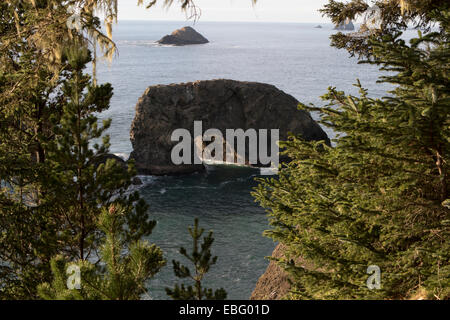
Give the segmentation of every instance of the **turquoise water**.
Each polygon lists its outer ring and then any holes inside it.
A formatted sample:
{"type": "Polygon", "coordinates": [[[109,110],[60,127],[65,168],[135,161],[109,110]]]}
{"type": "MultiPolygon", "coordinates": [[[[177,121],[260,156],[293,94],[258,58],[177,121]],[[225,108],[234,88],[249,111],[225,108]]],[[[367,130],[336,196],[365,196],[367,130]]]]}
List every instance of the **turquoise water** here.
{"type": "MultiPolygon", "coordinates": [[[[222,78],[270,83],[305,103],[322,104],[319,98],[331,86],[356,94],[357,90],[352,86],[358,77],[372,96],[382,96],[388,87],[375,84],[379,74],[375,66],[359,65],[344,52],[330,47],[328,37],[333,33],[331,25],[324,25],[324,29],[314,29],[315,24],[269,23],[227,23],[199,22],[193,27],[210,40],[210,44],[184,47],[158,46],[154,42],[176,29],[191,24],[184,22],[120,22],[114,32],[114,39],[118,46],[119,54],[110,66],[106,63],[99,65],[98,75],[99,81],[112,83],[115,93],[109,110],[101,114],[99,118],[113,118],[113,123],[109,133],[111,137],[111,152],[127,155],[131,152],[129,132],[137,100],[149,85],[175,83],[222,78]]],[[[224,287],[232,299],[248,299],[258,279],[266,269],[268,262],[264,257],[270,255],[275,246],[271,240],[263,237],[262,232],[269,228],[265,211],[255,203],[250,195],[255,175],[259,172],[252,169],[233,167],[213,167],[205,173],[181,177],[146,177],[147,182],[141,189],[142,196],[148,201],[152,218],[159,222],[150,240],[163,248],[169,264],[149,285],[152,299],[167,299],[163,287],[174,285],[175,280],[170,260],[181,258],[177,251],[180,246],[190,246],[187,228],[198,217],[203,228],[214,230],[216,240],[212,252],[219,257],[218,263],[212,269],[205,283],[215,288],[224,287]]],[[[333,132],[327,131],[330,137],[334,136],[333,132]]]]}

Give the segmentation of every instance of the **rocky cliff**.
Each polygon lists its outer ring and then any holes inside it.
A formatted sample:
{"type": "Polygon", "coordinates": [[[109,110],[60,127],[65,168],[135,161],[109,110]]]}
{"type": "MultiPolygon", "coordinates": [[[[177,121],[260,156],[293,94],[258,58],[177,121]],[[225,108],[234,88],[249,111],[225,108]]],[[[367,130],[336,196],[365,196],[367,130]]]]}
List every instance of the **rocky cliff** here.
{"type": "MultiPolygon", "coordinates": [[[[290,277],[285,270],[279,267],[275,261],[271,261],[264,274],[260,277],[250,298],[252,300],[278,300],[285,299],[291,288],[290,281],[289,283],[290,277]]],[[[286,247],[279,243],[272,254],[272,257],[279,259],[284,259],[286,247]]],[[[307,269],[312,270],[314,269],[311,264],[300,258],[295,258],[295,265],[300,265],[307,269]]]]}
{"type": "MultiPolygon", "coordinates": [[[[283,298],[288,293],[290,288],[289,277],[287,273],[282,269],[272,260],[269,265],[264,274],[260,277],[252,294],[250,298],[252,300],[279,300],[283,298]]],[[[279,244],[272,253],[272,257],[277,258],[283,258],[284,254],[284,247],[279,244]]]]}
{"type": "Polygon", "coordinates": [[[194,138],[193,125],[195,121],[202,121],[203,130],[212,129],[218,129],[225,135],[226,129],[279,129],[280,140],[286,140],[289,132],[302,135],[306,140],[324,140],[329,141],[326,134],[317,123],[313,120],[308,112],[297,110],[298,101],[293,97],[268,84],[249,82],[242,82],[222,79],[178,84],[150,86],[136,104],[136,112],[131,129],[131,139],[133,151],[130,157],[135,160],[137,170],[141,174],[163,175],[170,174],[183,174],[204,170],[203,165],[174,165],[171,158],[172,149],[178,142],[171,142],[171,136],[174,130],[182,128],[188,130],[194,138]]]}
{"type": "Polygon", "coordinates": [[[167,35],[157,42],[160,44],[167,45],[174,45],[179,46],[186,45],[201,44],[205,44],[209,42],[208,40],[195,30],[191,27],[188,26],[183,28],[174,31],[171,35],[167,35]]]}

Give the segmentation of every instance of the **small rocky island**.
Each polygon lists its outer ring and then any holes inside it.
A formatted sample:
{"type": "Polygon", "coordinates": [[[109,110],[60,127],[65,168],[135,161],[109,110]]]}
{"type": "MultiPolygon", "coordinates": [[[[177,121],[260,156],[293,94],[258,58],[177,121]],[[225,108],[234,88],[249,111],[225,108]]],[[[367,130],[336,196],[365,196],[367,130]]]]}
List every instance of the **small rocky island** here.
{"type": "Polygon", "coordinates": [[[344,22],[338,25],[334,28],[335,30],[344,31],[354,31],[355,29],[355,27],[352,21],[350,20],[345,22],[344,22]]]}
{"type": "Polygon", "coordinates": [[[186,26],[186,27],[176,30],[170,35],[165,36],[156,43],[164,45],[169,45],[182,46],[186,45],[205,44],[210,42],[194,29],[192,27],[186,26]]]}

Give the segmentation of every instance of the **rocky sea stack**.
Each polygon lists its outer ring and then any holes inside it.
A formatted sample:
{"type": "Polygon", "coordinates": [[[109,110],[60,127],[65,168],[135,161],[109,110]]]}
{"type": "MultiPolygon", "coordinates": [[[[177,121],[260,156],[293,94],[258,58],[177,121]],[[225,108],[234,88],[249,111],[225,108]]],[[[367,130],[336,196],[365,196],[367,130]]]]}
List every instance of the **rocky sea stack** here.
{"type": "Polygon", "coordinates": [[[171,136],[175,129],[186,129],[194,136],[193,127],[194,121],[202,121],[204,131],[213,128],[225,133],[226,129],[270,129],[279,129],[280,140],[286,140],[289,132],[302,136],[308,140],[329,140],[326,134],[317,123],[313,120],[308,112],[297,110],[298,101],[293,97],[279,90],[275,86],[261,83],[226,80],[221,79],[178,84],[150,86],[136,104],[136,112],[131,129],[131,139],[133,150],[130,158],[134,159],[137,170],[140,174],[163,175],[191,173],[204,170],[204,165],[173,165],[171,158],[171,152],[177,142],[171,142],[171,136]]]}
{"type": "Polygon", "coordinates": [[[182,28],[175,31],[170,35],[165,36],[160,40],[157,43],[165,45],[172,45],[181,46],[185,45],[204,44],[209,43],[209,41],[199,33],[191,27],[187,26],[187,27],[182,28]]]}

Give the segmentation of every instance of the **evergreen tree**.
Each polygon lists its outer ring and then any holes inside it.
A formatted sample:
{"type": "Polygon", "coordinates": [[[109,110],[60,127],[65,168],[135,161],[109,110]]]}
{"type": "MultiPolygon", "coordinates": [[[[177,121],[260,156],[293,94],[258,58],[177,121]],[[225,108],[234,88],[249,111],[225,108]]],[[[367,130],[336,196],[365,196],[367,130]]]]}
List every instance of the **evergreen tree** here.
{"type": "MultiPolygon", "coordinates": [[[[99,244],[103,234],[95,222],[103,207],[113,204],[122,206],[127,227],[124,232],[127,241],[137,241],[151,232],[156,222],[148,221],[147,206],[137,193],[129,194],[127,190],[135,171],[131,162],[125,169],[113,160],[106,160],[109,144],[107,136],[102,143],[92,145],[94,140],[99,140],[109,125],[109,120],[99,127],[95,113],[107,109],[112,92],[111,85],[95,86],[96,48],[111,59],[116,49],[112,37],[112,25],[117,17],[117,0],[5,0],[0,2],[0,298],[5,299],[23,299],[36,298],[36,285],[51,280],[50,258],[60,255],[67,260],[96,258],[99,244]],[[93,81],[81,71],[89,61],[93,66],[93,81]],[[104,15],[106,34],[102,32],[98,13],[104,15]],[[69,22],[77,22],[72,29],[69,22]],[[92,58],[88,48],[95,52],[92,58]]],[[[178,1],[183,10],[197,16],[196,8],[190,0],[178,1]]],[[[147,8],[152,6],[158,1],[148,1],[147,8]]],[[[164,1],[169,7],[173,1],[164,1]]],[[[145,1],[137,0],[141,6],[145,1]]]]}
{"type": "Polygon", "coordinates": [[[358,56],[361,58],[373,58],[373,54],[372,41],[382,41],[384,36],[394,36],[396,33],[404,31],[411,27],[429,32],[433,28],[439,28],[442,37],[448,37],[448,27],[441,23],[447,19],[450,6],[450,2],[446,0],[373,0],[370,1],[362,0],[341,1],[329,0],[329,2],[321,11],[323,15],[328,17],[336,26],[348,20],[354,20],[358,18],[362,18],[363,22],[358,32],[348,33],[339,32],[331,36],[331,45],[337,48],[341,48],[345,49],[353,56],[358,56]]]}
{"type": "Polygon", "coordinates": [[[61,79],[53,79],[53,73],[43,61],[43,54],[27,41],[24,34],[17,36],[17,30],[21,30],[23,23],[16,21],[21,18],[31,24],[35,21],[28,15],[30,7],[24,2],[14,8],[6,2],[1,2],[0,27],[0,168],[0,273],[1,281],[0,288],[2,297],[14,297],[21,298],[32,297],[36,284],[50,273],[44,266],[61,247],[56,238],[59,221],[53,218],[53,213],[47,209],[52,207],[52,200],[50,194],[43,198],[45,191],[41,183],[47,178],[49,168],[45,158],[44,144],[53,138],[49,123],[50,116],[58,117],[61,110],[60,106],[64,99],[58,89],[63,77],[71,77],[66,71],[61,71],[61,79]]]}
{"type": "Polygon", "coordinates": [[[109,107],[109,102],[112,95],[112,87],[108,84],[97,86],[93,85],[89,76],[83,73],[86,64],[92,60],[90,53],[85,47],[76,44],[65,51],[72,77],[63,83],[62,89],[63,95],[69,100],[63,105],[62,116],[54,127],[55,137],[48,145],[48,162],[50,163],[52,176],[47,177],[46,190],[53,195],[57,195],[58,206],[54,209],[60,210],[64,232],[62,236],[70,257],[78,256],[81,260],[88,259],[95,248],[99,235],[95,221],[100,212],[102,207],[107,207],[113,203],[119,203],[126,209],[125,218],[128,225],[127,236],[129,240],[138,240],[142,237],[149,235],[155,225],[155,221],[148,221],[147,211],[148,207],[136,192],[128,196],[127,191],[131,184],[131,179],[136,173],[131,162],[126,169],[119,163],[113,159],[107,159],[109,148],[109,136],[104,134],[110,124],[110,120],[104,121],[103,126],[98,126],[98,120],[95,114],[103,111],[109,107]],[[94,143],[91,148],[90,143],[103,137],[103,143],[94,143]]]}
{"type": "Polygon", "coordinates": [[[401,33],[383,35],[382,41],[372,37],[369,42],[373,62],[389,73],[380,80],[397,86],[386,98],[372,99],[359,83],[360,96],[352,96],[333,88],[322,98],[329,102],[324,108],[316,108],[301,104],[301,109],[320,112],[322,124],[333,129],[338,135],[332,148],[321,142],[307,142],[298,137],[292,137],[281,145],[292,161],[280,170],[279,179],[263,180],[254,193],[256,198],[269,212],[272,229],[265,234],[287,246],[286,258],[278,261],[292,275],[293,285],[289,297],[296,299],[404,299],[413,298],[450,299],[449,229],[450,213],[449,207],[450,103],[449,62],[448,11],[440,13],[442,30],[421,35],[408,43],[401,39],[401,33]],[[381,290],[370,290],[366,284],[368,266],[377,265],[381,271],[381,290]]]}
{"type": "MultiPolygon", "coordinates": [[[[113,88],[108,84],[99,86],[93,85],[90,77],[83,73],[86,64],[92,61],[90,53],[80,39],[64,51],[61,57],[64,67],[56,84],[50,82],[51,72],[47,72],[48,77],[39,78],[22,105],[14,113],[9,103],[3,110],[6,124],[1,133],[1,147],[5,152],[2,156],[2,190],[0,200],[1,209],[0,216],[1,225],[0,250],[0,274],[3,280],[0,289],[4,298],[32,298],[36,296],[36,285],[50,279],[50,259],[57,254],[62,254],[69,259],[79,258],[83,260],[95,255],[102,233],[96,226],[95,220],[102,208],[114,203],[122,205],[126,209],[127,239],[135,241],[150,234],[155,225],[155,221],[148,221],[147,206],[137,192],[131,194],[127,192],[135,172],[132,162],[125,168],[113,159],[106,160],[109,146],[109,139],[103,132],[108,128],[110,120],[100,127],[95,114],[108,108],[113,88]],[[103,143],[89,144],[103,136],[103,143]]],[[[20,57],[18,63],[28,64],[34,55],[20,57]]],[[[3,80],[9,81],[11,74],[4,74],[3,80]]]]}
{"type": "Polygon", "coordinates": [[[38,288],[39,296],[44,299],[53,300],[137,300],[147,293],[146,283],[165,265],[161,249],[145,241],[137,240],[129,240],[126,230],[125,210],[120,206],[112,205],[108,210],[104,207],[97,221],[98,227],[106,235],[102,238],[100,252],[100,264],[94,264],[86,260],[80,260],[76,263],[69,264],[63,256],[58,256],[52,259],[51,265],[54,280],[50,283],[41,284],[38,288]],[[77,282],[72,283],[73,287],[68,286],[73,279],[69,276],[77,274],[67,274],[72,270],[76,271],[74,266],[79,267],[79,288],[76,287],[77,282]]]}
{"type": "MultiPolygon", "coordinates": [[[[104,161],[109,145],[107,136],[102,144],[89,148],[94,139],[98,140],[110,122],[99,128],[94,114],[107,108],[112,92],[110,85],[97,86],[81,71],[88,61],[95,65],[95,54],[97,46],[110,59],[116,48],[112,40],[112,25],[117,16],[117,0],[75,0],[71,1],[51,0],[6,0],[0,2],[0,298],[5,299],[24,299],[35,298],[37,284],[49,281],[51,276],[50,259],[59,254],[70,260],[93,258],[103,233],[96,227],[95,220],[102,208],[113,203],[122,205],[125,210],[126,236],[130,242],[150,234],[155,222],[148,221],[147,206],[137,193],[130,194],[126,191],[130,183],[130,177],[135,173],[131,163],[125,170],[112,160],[104,161]],[[102,34],[100,19],[95,15],[100,12],[105,16],[106,34],[102,34]],[[75,28],[69,27],[69,22],[75,20],[80,23],[75,28]],[[94,57],[90,58],[89,47],[93,49],[94,57]],[[75,12],[70,8],[79,8],[75,12]]],[[[184,10],[192,9],[191,1],[179,2],[184,10]]]]}
{"type": "Polygon", "coordinates": [[[192,273],[189,268],[181,264],[181,262],[173,260],[173,267],[175,275],[181,279],[190,279],[195,283],[186,287],[183,283],[181,285],[176,284],[174,289],[166,288],[166,294],[175,300],[225,300],[227,296],[226,291],[222,288],[215,290],[203,287],[201,282],[210,269],[217,261],[217,256],[212,257],[211,251],[211,247],[214,241],[212,230],[207,236],[203,237],[203,242],[200,246],[200,239],[204,232],[204,228],[199,228],[198,224],[198,219],[195,219],[194,227],[189,229],[190,236],[192,237],[193,243],[192,253],[188,254],[186,249],[183,247],[180,248],[180,254],[187,258],[194,265],[195,273],[192,273]]]}

